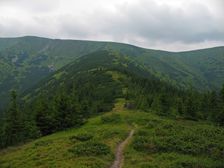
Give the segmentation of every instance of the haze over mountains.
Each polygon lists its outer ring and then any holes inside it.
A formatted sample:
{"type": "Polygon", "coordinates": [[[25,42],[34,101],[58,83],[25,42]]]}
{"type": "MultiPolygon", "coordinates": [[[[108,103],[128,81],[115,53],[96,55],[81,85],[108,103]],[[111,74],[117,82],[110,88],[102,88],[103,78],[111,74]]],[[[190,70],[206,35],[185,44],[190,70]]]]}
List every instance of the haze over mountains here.
{"type": "Polygon", "coordinates": [[[106,50],[121,54],[145,69],[159,78],[169,82],[177,86],[185,87],[189,87],[191,86],[203,90],[216,90],[221,88],[222,83],[224,83],[224,47],[220,47],[184,52],[171,52],[156,50],[146,49],[126,44],[109,42],[82,41],[78,40],[65,40],[42,38],[38,37],[26,36],[27,37],[11,38],[1,38],[0,41],[0,96],[1,104],[7,103],[7,97],[11,88],[17,89],[21,93],[27,89],[31,88],[44,78],[53,72],[61,68],[70,62],[81,56],[100,50],[106,50]]]}

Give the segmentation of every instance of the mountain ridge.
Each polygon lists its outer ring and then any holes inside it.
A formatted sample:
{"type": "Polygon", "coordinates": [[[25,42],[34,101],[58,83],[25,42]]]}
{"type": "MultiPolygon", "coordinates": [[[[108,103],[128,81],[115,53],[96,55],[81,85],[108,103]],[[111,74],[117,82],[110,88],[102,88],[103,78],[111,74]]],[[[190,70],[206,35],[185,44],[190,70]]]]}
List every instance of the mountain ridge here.
{"type": "Polygon", "coordinates": [[[172,52],[142,48],[133,45],[113,42],[100,42],[80,40],[73,40],[51,39],[32,36],[25,36],[27,37],[13,38],[0,38],[0,104],[7,104],[10,89],[16,89],[21,93],[37,84],[44,78],[49,75],[78,58],[96,51],[105,50],[116,52],[121,54],[125,57],[127,57],[137,64],[142,65],[149,71],[150,71],[163,80],[170,82],[181,87],[188,87],[192,86],[204,90],[218,90],[224,82],[223,75],[224,77],[224,53],[224,47],[219,47],[194,51],[178,52],[172,52]]]}
{"type": "Polygon", "coordinates": [[[186,52],[197,51],[211,49],[219,48],[223,48],[224,46],[220,45],[215,46],[211,47],[207,47],[203,48],[193,49],[178,51],[173,51],[162,49],[155,49],[147,47],[142,47],[134,44],[121,42],[112,41],[96,40],[90,40],[86,39],[82,40],[82,39],[59,38],[54,38],[41,36],[25,35],[27,36],[23,36],[7,37],[0,37],[0,40],[13,40],[17,39],[32,38],[36,38],[49,40],[68,41],[75,41],[88,42],[92,42],[107,43],[111,43],[127,45],[136,47],[137,48],[151,50],[158,51],[162,51],[172,53],[182,53],[186,52]]]}

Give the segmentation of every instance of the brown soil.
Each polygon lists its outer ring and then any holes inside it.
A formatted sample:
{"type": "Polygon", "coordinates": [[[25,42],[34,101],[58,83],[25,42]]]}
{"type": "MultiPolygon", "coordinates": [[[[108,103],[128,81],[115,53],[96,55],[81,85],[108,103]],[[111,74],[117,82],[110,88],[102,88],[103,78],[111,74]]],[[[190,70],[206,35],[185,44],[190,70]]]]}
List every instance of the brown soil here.
{"type": "Polygon", "coordinates": [[[124,159],[123,152],[125,147],[128,143],[129,141],[132,137],[134,133],[134,130],[131,130],[127,138],[117,146],[117,147],[115,155],[115,159],[111,167],[109,168],[121,168],[122,166],[123,161],[124,159]]]}

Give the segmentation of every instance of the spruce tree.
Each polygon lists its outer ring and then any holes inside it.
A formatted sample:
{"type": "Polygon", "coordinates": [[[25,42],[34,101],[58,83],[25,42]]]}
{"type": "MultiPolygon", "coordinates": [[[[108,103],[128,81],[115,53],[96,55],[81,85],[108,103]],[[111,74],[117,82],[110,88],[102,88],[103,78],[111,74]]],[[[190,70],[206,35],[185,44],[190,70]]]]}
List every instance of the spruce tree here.
{"type": "Polygon", "coordinates": [[[224,126],[224,83],[220,92],[220,96],[221,100],[219,107],[219,109],[216,119],[216,123],[217,121],[219,125],[224,126]]]}
{"type": "Polygon", "coordinates": [[[221,99],[223,107],[224,107],[224,83],[221,90],[221,94],[219,95],[221,95],[221,99]]]}
{"type": "Polygon", "coordinates": [[[55,122],[55,118],[53,113],[54,113],[51,102],[48,101],[43,98],[39,98],[34,108],[35,109],[35,113],[36,115],[35,120],[36,124],[39,129],[41,133],[41,135],[46,135],[55,132],[57,128],[56,127],[55,122]]]}
{"type": "Polygon", "coordinates": [[[184,111],[185,115],[184,113],[185,117],[186,117],[190,119],[196,119],[197,115],[197,108],[195,102],[195,96],[193,92],[194,91],[190,91],[189,95],[185,98],[185,106],[184,104],[185,108],[185,113],[184,111]]]}
{"type": "Polygon", "coordinates": [[[209,119],[209,120],[214,121],[218,120],[217,119],[217,115],[219,110],[218,107],[219,106],[218,103],[218,97],[216,92],[214,91],[213,90],[210,94],[209,99],[209,103],[208,107],[210,112],[209,119]]]}
{"type": "Polygon", "coordinates": [[[6,119],[4,133],[6,143],[5,144],[6,146],[11,145],[13,145],[22,141],[23,141],[23,124],[21,118],[20,113],[17,102],[17,96],[16,91],[13,90],[11,93],[11,100],[9,108],[6,114],[6,119]]]}
{"type": "Polygon", "coordinates": [[[59,95],[55,101],[56,105],[56,119],[58,130],[62,130],[68,128],[69,128],[75,125],[75,116],[76,110],[73,102],[73,106],[68,96],[67,97],[65,93],[63,93],[59,95]]]}
{"type": "Polygon", "coordinates": [[[157,114],[161,114],[162,110],[161,109],[161,104],[159,96],[154,96],[154,98],[151,106],[152,110],[154,110],[157,114]]]}
{"type": "Polygon", "coordinates": [[[168,115],[170,112],[170,104],[168,99],[169,99],[167,94],[166,96],[163,92],[160,96],[160,101],[161,111],[161,115],[168,115]]]}

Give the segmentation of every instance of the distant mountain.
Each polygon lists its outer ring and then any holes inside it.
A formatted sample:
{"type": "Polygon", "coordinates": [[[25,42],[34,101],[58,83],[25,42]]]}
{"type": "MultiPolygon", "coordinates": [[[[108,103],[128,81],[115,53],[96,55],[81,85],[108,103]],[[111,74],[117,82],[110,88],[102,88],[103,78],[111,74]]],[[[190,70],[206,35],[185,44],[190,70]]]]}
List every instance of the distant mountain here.
{"type": "Polygon", "coordinates": [[[219,89],[222,83],[224,83],[224,47],[220,47],[195,51],[183,52],[170,52],[155,50],[145,49],[126,44],[109,42],[82,41],[78,40],[67,40],[51,39],[27,36],[28,37],[12,38],[0,38],[0,104],[4,104],[8,101],[7,97],[10,89],[14,88],[21,92],[31,88],[47,76],[73,61],[77,58],[90,53],[101,50],[107,50],[122,55],[124,59],[128,59],[132,63],[142,67],[143,71],[147,71],[161,79],[181,87],[187,87],[192,86],[201,89],[219,89]]]}

